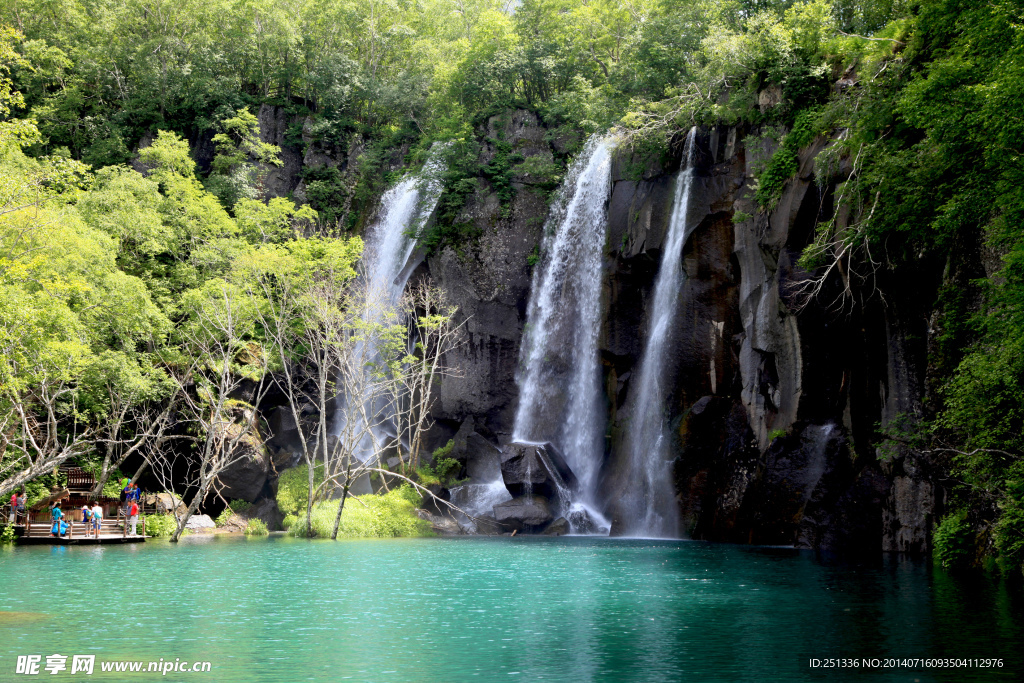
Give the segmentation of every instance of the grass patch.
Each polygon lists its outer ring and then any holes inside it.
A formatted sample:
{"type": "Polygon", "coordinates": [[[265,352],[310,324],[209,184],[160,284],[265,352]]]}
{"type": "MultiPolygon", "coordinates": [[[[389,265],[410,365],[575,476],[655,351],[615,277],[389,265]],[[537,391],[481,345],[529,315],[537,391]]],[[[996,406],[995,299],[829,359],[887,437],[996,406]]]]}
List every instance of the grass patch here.
{"type": "Polygon", "coordinates": [[[244,531],[246,536],[267,536],[269,532],[267,525],[263,520],[256,518],[249,520],[244,531]]]}
{"type": "MultiPolygon", "coordinates": [[[[429,523],[415,516],[415,508],[420,502],[420,496],[410,487],[405,485],[382,495],[370,494],[347,500],[343,512],[338,536],[348,538],[385,538],[430,536],[431,532],[429,523]]],[[[312,518],[312,537],[329,538],[340,501],[331,500],[314,504],[312,518]]],[[[297,516],[288,529],[294,535],[302,535],[306,525],[304,516],[297,516]]]]}

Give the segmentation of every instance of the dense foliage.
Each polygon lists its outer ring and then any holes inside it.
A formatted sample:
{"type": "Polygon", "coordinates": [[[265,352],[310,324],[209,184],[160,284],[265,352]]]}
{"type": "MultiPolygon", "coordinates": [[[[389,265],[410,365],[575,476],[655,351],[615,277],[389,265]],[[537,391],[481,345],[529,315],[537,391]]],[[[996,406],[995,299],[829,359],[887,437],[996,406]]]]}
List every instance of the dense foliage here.
{"type": "MultiPolygon", "coordinates": [[[[415,507],[420,504],[421,498],[410,486],[404,485],[381,495],[367,495],[351,497],[346,502],[341,518],[339,538],[385,538],[427,536],[431,534],[430,524],[414,515],[415,507]]],[[[311,537],[330,538],[340,502],[339,500],[325,500],[314,505],[311,528],[311,537]]],[[[305,535],[305,519],[299,518],[289,528],[294,535],[305,535]]]]}
{"type": "Polygon", "coordinates": [[[147,536],[156,537],[169,537],[174,531],[177,525],[177,521],[172,514],[152,514],[145,516],[145,530],[147,536]]]}
{"type": "MultiPolygon", "coordinates": [[[[633,145],[655,153],[695,123],[745,125],[758,181],[756,200],[768,212],[796,168],[796,153],[821,134],[834,140],[816,159],[820,184],[838,183],[836,218],[821,224],[800,263],[820,274],[842,272],[874,282],[879,272],[945,272],[934,304],[939,313],[931,360],[936,386],[921,415],[910,416],[901,437],[940,459],[954,483],[954,508],[939,530],[943,548],[980,548],[1019,568],[1024,562],[1024,313],[1024,122],[1024,9],[1018,0],[522,0],[302,0],[290,2],[51,0],[33,3],[0,0],[0,98],[0,400],[13,425],[20,414],[51,406],[61,435],[99,430],[125,407],[162,406],[174,391],[173,373],[188,352],[180,331],[218,296],[280,267],[300,279],[330,259],[352,265],[361,246],[352,235],[388,180],[398,152],[406,164],[422,163],[434,142],[445,141],[444,196],[425,246],[462,248],[477,236],[461,210],[484,183],[507,205],[523,160],[504,139],[487,140],[498,152],[486,166],[479,163],[481,123],[514,107],[536,111],[553,136],[578,147],[587,134],[617,125],[633,145]],[[281,105],[292,118],[285,139],[305,153],[314,145],[337,151],[346,164],[305,170],[306,204],[266,196],[262,179],[280,161],[278,148],[260,139],[258,111],[263,104],[281,105]],[[961,542],[968,534],[990,542],[961,542]]],[[[284,474],[279,501],[291,515],[302,511],[304,476],[284,474]]],[[[529,171],[555,187],[567,158],[529,171]]],[[[73,458],[98,459],[88,443],[64,438],[73,458]]],[[[127,434],[147,430],[140,417],[126,421],[127,434]]],[[[245,334],[260,338],[255,322],[245,334]]]]}

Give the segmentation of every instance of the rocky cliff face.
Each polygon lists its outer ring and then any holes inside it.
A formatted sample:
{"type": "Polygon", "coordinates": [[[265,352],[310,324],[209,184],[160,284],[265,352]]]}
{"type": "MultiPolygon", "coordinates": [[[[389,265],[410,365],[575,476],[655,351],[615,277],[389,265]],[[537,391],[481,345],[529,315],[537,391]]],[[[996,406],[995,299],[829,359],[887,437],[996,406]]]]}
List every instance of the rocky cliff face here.
{"type": "MultiPolygon", "coordinates": [[[[699,131],[698,171],[690,219],[696,226],[684,248],[685,279],[672,334],[674,352],[665,379],[671,386],[668,409],[680,525],[693,538],[822,548],[923,551],[942,497],[923,455],[902,451],[883,461],[875,450],[877,426],[921,415],[924,396],[928,324],[936,278],[901,283],[880,273],[870,282],[852,282],[844,293],[842,277],[827,280],[816,297],[805,296],[812,277],[796,263],[819,222],[833,215],[835,183],[820,188],[814,181],[815,158],[829,142],[821,138],[801,152],[798,174],[787,183],[777,207],[769,214],[759,213],[752,197],[756,154],[745,145],[750,130],[723,127],[699,131]]],[[[461,376],[444,380],[435,409],[435,446],[446,442],[468,419],[476,434],[502,444],[510,439],[518,392],[515,380],[535,252],[548,209],[548,198],[525,174],[513,178],[514,198],[505,207],[485,180],[465,207],[464,219],[473,223],[480,238],[458,250],[447,248],[430,256],[420,268],[449,293],[465,321],[465,343],[446,363],[459,367],[461,376]]],[[[671,209],[673,180],[679,166],[679,156],[658,160],[628,158],[623,152],[615,165],[610,203],[601,353],[609,426],[601,487],[614,526],[621,485],[621,442],[650,313],[649,305],[671,209]]],[[[480,132],[481,139],[502,139],[525,157],[556,158],[561,150],[532,112],[519,111],[491,119],[480,132]]],[[[497,151],[485,145],[481,164],[497,151]]]]}
{"type": "MultiPolygon", "coordinates": [[[[777,206],[769,215],[759,213],[752,197],[754,155],[745,148],[746,129],[722,128],[700,131],[699,176],[691,219],[697,225],[684,251],[685,282],[675,323],[669,419],[674,440],[675,473],[682,527],[694,538],[813,547],[924,551],[939,499],[921,456],[904,452],[885,462],[875,453],[876,426],[921,413],[929,285],[902,292],[898,282],[855,283],[849,298],[828,281],[816,298],[803,295],[812,276],[796,265],[818,222],[832,216],[834,184],[820,189],[814,182],[814,160],[828,142],[822,138],[801,152],[799,173],[788,182],[777,206]]],[[[521,184],[511,212],[499,218],[496,198],[485,190],[468,207],[485,236],[461,257],[450,250],[429,260],[430,273],[456,298],[471,321],[472,340],[459,360],[465,377],[446,383],[437,417],[455,423],[471,415],[501,437],[510,433],[517,392],[514,380],[529,283],[528,256],[538,241],[547,205],[521,184]]],[[[614,171],[614,188],[609,204],[609,234],[602,357],[610,425],[602,488],[614,519],[623,465],[620,454],[626,407],[643,346],[651,294],[671,210],[673,180],[680,159],[670,157],[662,163],[621,157],[614,171]]],[[[543,143],[543,131],[524,111],[506,133],[527,154],[551,154],[543,143]]]]}

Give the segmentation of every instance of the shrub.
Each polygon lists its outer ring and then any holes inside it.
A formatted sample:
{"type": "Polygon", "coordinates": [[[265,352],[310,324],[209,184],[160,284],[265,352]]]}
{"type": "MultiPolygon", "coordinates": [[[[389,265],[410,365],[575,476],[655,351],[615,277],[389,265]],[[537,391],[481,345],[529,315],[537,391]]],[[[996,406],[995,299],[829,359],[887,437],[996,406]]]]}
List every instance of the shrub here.
{"type": "Polygon", "coordinates": [[[933,557],[941,566],[948,569],[969,566],[973,559],[972,547],[974,539],[974,535],[966,518],[966,512],[962,511],[952,513],[943,518],[934,531],[933,540],[933,557]]]}
{"type": "MultiPolygon", "coordinates": [[[[539,245],[535,245],[533,250],[527,257],[527,262],[528,266],[532,268],[539,262],[540,258],[539,249],[539,245]]],[[[629,235],[625,234],[623,236],[623,244],[629,235]]]]}
{"type": "Polygon", "coordinates": [[[251,508],[253,504],[249,502],[244,500],[237,499],[229,501],[229,508],[233,510],[235,513],[242,514],[250,508],[251,508]]]}
{"type": "MultiPolygon", "coordinates": [[[[382,538],[428,536],[431,532],[429,523],[415,516],[415,508],[421,497],[410,487],[405,485],[382,495],[372,494],[347,499],[343,512],[338,537],[355,538],[382,538]]],[[[313,537],[330,538],[340,500],[321,501],[314,505],[311,523],[313,537]]],[[[299,517],[289,527],[290,534],[298,536],[303,534],[306,525],[304,517],[299,517]]]]}
{"type": "Polygon", "coordinates": [[[216,527],[222,527],[226,525],[234,515],[235,511],[229,506],[222,511],[215,520],[216,527]]]}
{"type": "Polygon", "coordinates": [[[0,525],[0,545],[9,544],[14,543],[15,540],[14,525],[0,525]]]}
{"type": "Polygon", "coordinates": [[[782,139],[780,145],[757,178],[756,198],[760,207],[769,210],[774,209],[782,194],[785,184],[798,170],[798,156],[801,149],[811,143],[819,132],[818,111],[810,108],[798,114],[791,130],[782,139]]]}
{"type": "Polygon", "coordinates": [[[145,530],[147,535],[155,537],[163,537],[172,535],[177,526],[177,520],[173,515],[165,514],[156,514],[143,517],[145,521],[145,530]]]}
{"type": "Polygon", "coordinates": [[[448,457],[454,447],[454,442],[451,438],[445,446],[440,447],[433,452],[432,456],[433,464],[420,467],[416,471],[418,481],[425,486],[434,485],[451,486],[462,467],[462,463],[457,459],[448,457]]]}
{"type": "Polygon", "coordinates": [[[447,458],[451,453],[454,448],[454,439],[450,439],[445,445],[433,450],[432,457],[435,461],[441,458],[447,458]]]}
{"type": "Polygon", "coordinates": [[[446,483],[450,483],[457,475],[461,469],[462,465],[460,461],[453,458],[438,458],[434,463],[434,471],[441,480],[446,483]]]}
{"type": "MultiPolygon", "coordinates": [[[[305,513],[308,496],[308,466],[304,464],[283,471],[278,480],[278,492],[276,496],[279,508],[285,515],[305,513]]],[[[323,482],[323,464],[314,467],[314,480],[317,485],[323,482]]]]}
{"type": "Polygon", "coordinates": [[[441,479],[436,475],[432,467],[427,464],[416,469],[416,479],[421,485],[426,486],[436,485],[441,486],[441,479]]]}
{"type": "Polygon", "coordinates": [[[1016,497],[1010,495],[1002,502],[1001,513],[994,527],[994,539],[1001,561],[1010,569],[1017,571],[1024,571],[1024,504],[1020,499],[1021,494],[1017,492],[1016,497]]]}
{"type": "Polygon", "coordinates": [[[298,519],[297,515],[293,514],[286,514],[282,521],[282,528],[287,531],[295,524],[298,519]]]}
{"type": "Polygon", "coordinates": [[[246,536],[265,536],[269,534],[269,532],[266,524],[263,520],[256,518],[249,520],[244,531],[246,536]]]}

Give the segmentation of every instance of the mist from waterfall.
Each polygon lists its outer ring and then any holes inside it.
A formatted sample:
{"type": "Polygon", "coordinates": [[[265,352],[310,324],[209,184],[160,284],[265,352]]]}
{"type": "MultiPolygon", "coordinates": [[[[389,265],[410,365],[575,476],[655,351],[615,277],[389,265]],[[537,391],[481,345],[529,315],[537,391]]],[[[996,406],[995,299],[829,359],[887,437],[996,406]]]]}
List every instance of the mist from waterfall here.
{"type": "Polygon", "coordinates": [[[599,511],[595,493],[598,472],[603,459],[605,421],[598,350],[598,339],[601,326],[601,299],[604,255],[607,226],[607,205],[611,191],[611,157],[616,139],[593,137],[570,168],[544,226],[540,262],[534,272],[518,380],[520,392],[512,440],[525,443],[553,442],[562,452],[578,483],[577,490],[560,492],[558,503],[574,534],[595,527],[611,527],[599,511]]]}
{"type": "MultiPolygon", "coordinates": [[[[361,276],[365,287],[367,304],[363,314],[364,320],[370,323],[381,323],[394,315],[414,266],[412,261],[417,242],[417,235],[435,209],[442,190],[440,176],[444,167],[435,149],[420,172],[405,179],[382,195],[377,217],[368,231],[361,266],[361,276]]],[[[364,461],[373,457],[394,434],[390,420],[385,419],[364,435],[356,449],[357,457],[364,461]]],[[[334,433],[338,435],[349,416],[347,408],[354,401],[367,401],[367,397],[346,395],[339,398],[334,433]]],[[[378,357],[377,348],[361,349],[360,357],[373,359],[378,357]]],[[[385,404],[365,410],[367,414],[378,415],[389,410],[385,404]]],[[[359,410],[351,410],[351,419],[363,420],[359,410]]],[[[362,343],[373,345],[375,341],[371,339],[362,343]]],[[[358,432],[362,429],[349,429],[347,433],[358,432]]]]}
{"type": "Polygon", "coordinates": [[[678,516],[673,485],[666,401],[670,387],[666,386],[672,326],[677,313],[679,297],[685,278],[682,266],[683,248],[694,226],[688,220],[694,173],[696,128],[692,128],[687,138],[685,165],[676,179],[673,207],[655,285],[645,349],[641,357],[639,375],[631,387],[632,407],[624,441],[629,469],[627,481],[629,487],[622,500],[625,536],[678,538],[678,516]]]}

